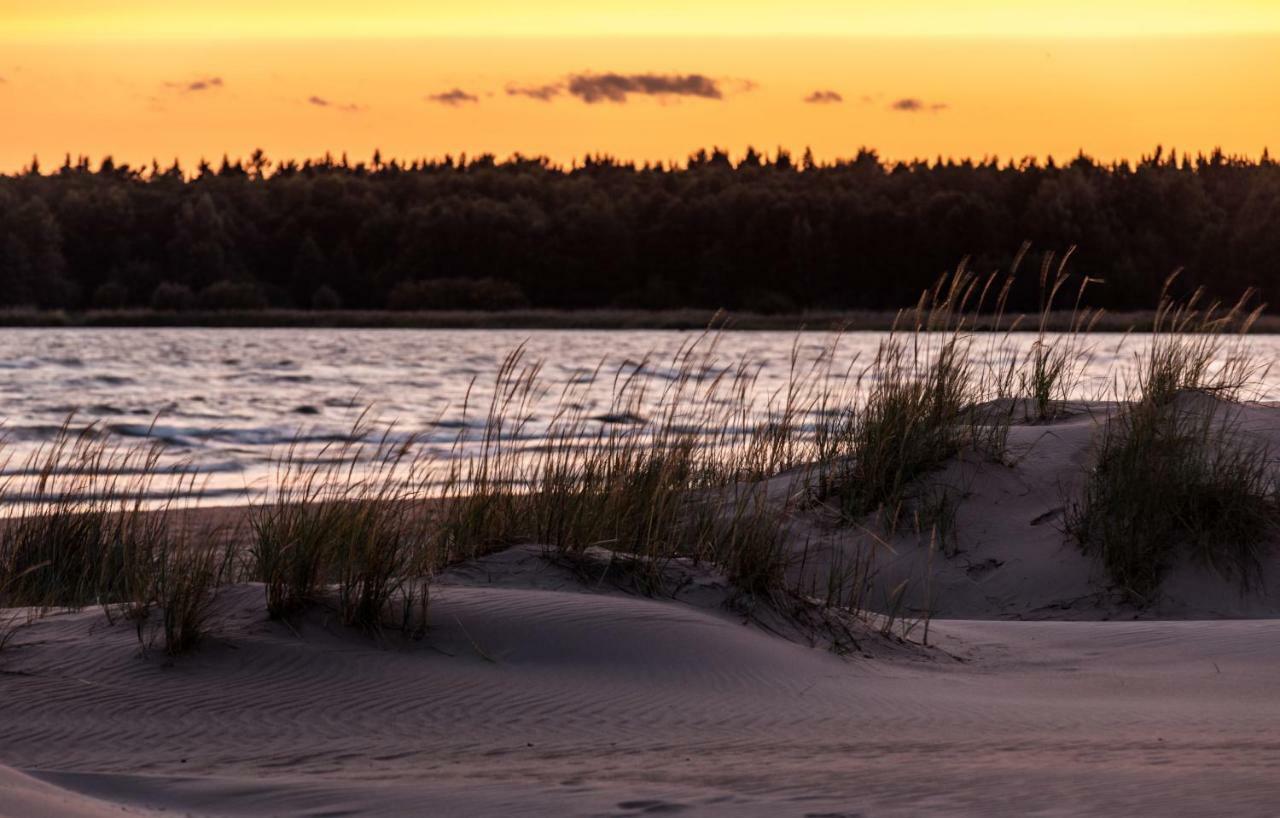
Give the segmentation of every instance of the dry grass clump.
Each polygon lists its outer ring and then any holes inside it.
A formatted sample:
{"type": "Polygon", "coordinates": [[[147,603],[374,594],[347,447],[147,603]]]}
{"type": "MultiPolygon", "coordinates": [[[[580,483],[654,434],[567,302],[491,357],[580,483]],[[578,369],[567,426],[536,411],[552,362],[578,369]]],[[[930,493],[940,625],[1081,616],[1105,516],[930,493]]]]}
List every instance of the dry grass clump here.
{"type": "MultiPolygon", "coordinates": [[[[920,478],[967,449],[976,449],[997,459],[1002,459],[1010,420],[1008,409],[993,400],[1007,394],[1010,366],[976,365],[969,321],[991,294],[997,278],[980,279],[960,269],[955,275],[942,279],[934,290],[923,295],[914,313],[919,319],[908,335],[895,330],[880,346],[876,358],[860,378],[867,386],[860,403],[828,419],[816,437],[823,459],[812,491],[819,501],[833,501],[845,518],[855,521],[875,512],[892,527],[918,492],[920,478]]],[[[993,297],[1002,305],[1009,280],[993,297]]]]}
{"type": "MultiPolygon", "coordinates": [[[[469,416],[471,390],[468,394],[462,421],[443,479],[435,522],[438,557],[442,563],[454,562],[527,539],[536,526],[529,518],[520,497],[529,481],[528,427],[537,406],[547,393],[540,381],[541,363],[527,361],[522,345],[509,352],[494,377],[492,392],[479,428],[478,450],[469,452],[467,446],[473,442],[469,416]]],[[[547,458],[561,457],[566,470],[575,464],[573,439],[557,439],[553,431],[544,446],[547,458]]]]}
{"type": "Polygon", "coordinates": [[[834,472],[822,472],[818,496],[836,498],[842,513],[852,520],[883,509],[889,519],[896,522],[910,487],[958,453],[964,444],[961,414],[966,405],[964,375],[954,369],[957,348],[948,343],[939,353],[939,359],[917,377],[910,372],[914,364],[902,364],[903,347],[886,343],[876,363],[877,376],[862,407],[854,413],[845,446],[844,462],[836,465],[834,472]]]}
{"type": "Polygon", "coordinates": [[[1246,582],[1258,566],[1259,551],[1280,512],[1268,448],[1230,427],[1229,408],[1187,408],[1147,403],[1121,409],[1106,425],[1083,494],[1068,516],[1068,529],[1087,553],[1099,555],[1112,581],[1137,601],[1150,601],[1167,570],[1184,550],[1224,573],[1235,573],[1246,582]]]}
{"type": "Polygon", "coordinates": [[[372,631],[381,630],[397,605],[401,626],[411,633],[425,628],[426,582],[437,563],[422,504],[427,474],[421,459],[413,453],[416,441],[413,436],[397,441],[391,428],[375,438],[362,417],[346,440],[308,455],[295,443],[277,460],[276,480],[265,500],[250,504],[249,575],[264,583],[269,617],[286,621],[334,593],[342,623],[372,631]]]}
{"type": "Polygon", "coordinates": [[[119,612],[138,624],[139,639],[145,642],[152,611],[159,608],[166,652],[178,654],[193,646],[203,633],[212,596],[227,564],[226,554],[209,532],[175,527],[170,512],[196,495],[194,474],[181,468],[162,468],[160,446],[122,446],[111,443],[92,425],[74,432],[69,418],[50,443],[37,450],[11,477],[5,499],[13,505],[0,530],[0,608],[25,608],[33,615],[40,610],[81,608],[95,603],[113,617],[119,612]]]}
{"type": "Polygon", "coordinates": [[[1095,281],[1085,276],[1081,281],[1071,313],[1067,331],[1051,341],[1047,337],[1056,299],[1070,279],[1066,268],[1075,249],[1071,247],[1054,270],[1054,256],[1048,253],[1043,260],[1039,279],[1041,302],[1036,338],[1018,371],[1019,391],[1028,404],[1025,419],[1036,422],[1050,422],[1060,414],[1061,408],[1079,384],[1091,356],[1085,339],[1102,317],[1102,312],[1084,307],[1083,302],[1087,287],[1095,281]]]}
{"type": "Polygon", "coordinates": [[[178,529],[179,523],[172,518],[173,509],[153,516],[162,520],[163,530],[153,538],[154,549],[148,556],[149,577],[144,580],[146,589],[142,594],[136,595],[130,603],[136,617],[140,600],[159,609],[165,649],[170,655],[182,654],[197,646],[207,633],[217,588],[226,582],[233,559],[232,541],[221,532],[200,527],[194,532],[178,529]]]}
{"type": "MultiPolygon", "coordinates": [[[[727,367],[716,362],[714,335],[702,335],[679,349],[669,361],[634,361],[611,375],[598,368],[562,393],[548,411],[537,405],[548,393],[538,385],[539,365],[525,362],[518,349],[499,370],[474,456],[455,458],[448,474],[440,515],[443,550],[456,559],[515,542],[537,542],[564,558],[580,559],[590,550],[606,548],[647,593],[665,592],[666,566],[676,558],[709,559],[744,577],[763,569],[748,567],[742,551],[760,548],[761,523],[771,506],[748,500],[755,476],[795,457],[799,410],[794,394],[784,400],[782,411],[764,422],[756,421],[749,403],[753,371],[744,363],[727,367]],[[527,418],[546,410],[550,419],[537,445],[527,444],[527,418]],[[610,404],[593,407],[586,395],[600,378],[612,378],[610,404]],[[662,385],[651,394],[654,379],[662,385]],[[666,377],[649,377],[656,370],[666,377]]],[[[775,542],[768,573],[778,575],[781,550],[775,542]]]]}
{"type": "Polygon", "coordinates": [[[7,579],[7,597],[16,604],[33,607],[79,607],[112,598],[121,591],[122,569],[131,544],[130,516],[110,494],[121,496],[129,490],[145,489],[138,477],[124,472],[146,472],[154,468],[154,452],[121,451],[106,445],[93,425],[75,433],[67,420],[50,443],[33,453],[11,481],[21,492],[9,500],[21,503],[19,515],[6,521],[0,542],[0,564],[7,579]]]}
{"type": "Polygon", "coordinates": [[[1113,582],[1135,601],[1148,602],[1155,596],[1164,573],[1185,553],[1226,575],[1237,575],[1246,587],[1258,569],[1261,547],[1280,519],[1280,499],[1267,445],[1240,428],[1239,407],[1233,403],[1261,373],[1261,364],[1243,353],[1229,332],[1247,330],[1255,313],[1245,312],[1240,305],[1224,312],[1213,305],[1198,310],[1199,295],[1182,305],[1163,298],[1148,349],[1140,353],[1134,393],[1106,420],[1082,497],[1070,507],[1066,528],[1087,553],[1098,555],[1113,582]]]}
{"type": "Polygon", "coordinates": [[[716,389],[697,384],[697,366],[681,365],[653,406],[646,400],[643,364],[618,387],[607,417],[627,419],[621,423],[600,424],[578,413],[565,414],[552,426],[551,445],[532,465],[531,490],[523,500],[537,540],[571,557],[593,546],[604,546],[622,557],[645,579],[652,581],[661,576],[663,563],[675,557],[695,553],[705,508],[714,507],[716,492],[731,482],[727,464],[716,461],[708,415],[715,403],[706,394],[716,389]]]}
{"type": "Polygon", "coordinates": [[[767,485],[736,485],[720,499],[718,505],[699,528],[695,543],[711,562],[719,567],[743,599],[753,603],[758,599],[768,603],[787,591],[787,572],[797,558],[789,538],[789,503],[779,504],[768,497],[767,485]]]}
{"type": "Polygon", "coordinates": [[[333,571],[338,593],[338,609],[344,624],[374,631],[381,628],[395,608],[399,613],[398,627],[406,635],[420,635],[426,628],[429,578],[437,567],[438,560],[421,503],[424,494],[416,461],[411,452],[412,442],[390,446],[383,440],[371,454],[372,462],[360,479],[347,485],[347,494],[334,506],[335,526],[334,537],[338,547],[333,556],[333,571]]]}
{"type": "Polygon", "coordinates": [[[331,507],[323,502],[320,493],[328,490],[323,485],[301,486],[286,480],[280,493],[287,495],[264,505],[251,504],[249,514],[252,537],[249,553],[251,575],[265,585],[267,613],[274,620],[287,619],[318,600],[323,585],[325,561],[331,546],[331,507]]]}
{"type": "Polygon", "coordinates": [[[1177,302],[1167,295],[1176,275],[1166,280],[1155,316],[1148,350],[1139,355],[1136,389],[1120,390],[1129,393],[1130,400],[1168,406],[1181,392],[1194,391],[1232,402],[1245,397],[1245,390],[1258,382],[1270,366],[1247,353],[1241,342],[1261,313],[1263,304],[1248,310],[1247,305],[1255,293],[1247,291],[1234,306],[1226,310],[1216,302],[1203,305],[1204,291],[1198,290],[1185,302],[1177,302]]]}

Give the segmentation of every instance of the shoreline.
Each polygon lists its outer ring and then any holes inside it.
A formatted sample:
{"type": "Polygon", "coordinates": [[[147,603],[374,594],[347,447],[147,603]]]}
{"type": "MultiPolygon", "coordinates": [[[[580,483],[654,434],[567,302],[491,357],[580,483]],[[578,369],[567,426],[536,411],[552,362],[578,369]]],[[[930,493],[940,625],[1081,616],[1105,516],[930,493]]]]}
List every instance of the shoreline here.
{"type": "MultiPolygon", "coordinates": [[[[400,329],[641,330],[701,331],[710,328],[739,331],[888,331],[897,326],[908,330],[912,325],[909,311],[872,310],[856,311],[814,311],[782,314],[738,313],[701,309],[682,309],[653,311],[612,309],[572,310],[538,309],[502,311],[432,311],[404,312],[364,310],[315,311],[286,309],[168,312],[143,310],[0,310],[0,328],[193,328],[400,329]]],[[[1039,328],[1039,316],[1015,313],[1002,316],[989,315],[965,317],[970,328],[979,331],[1036,332],[1039,328]]],[[[1089,332],[1146,332],[1154,321],[1154,311],[1104,313],[1091,325],[1089,332]]],[[[1050,313],[1045,322],[1048,332],[1066,332],[1072,330],[1075,317],[1069,309],[1050,313]]],[[[1280,334],[1280,314],[1261,316],[1250,329],[1250,334],[1280,334]]]]}

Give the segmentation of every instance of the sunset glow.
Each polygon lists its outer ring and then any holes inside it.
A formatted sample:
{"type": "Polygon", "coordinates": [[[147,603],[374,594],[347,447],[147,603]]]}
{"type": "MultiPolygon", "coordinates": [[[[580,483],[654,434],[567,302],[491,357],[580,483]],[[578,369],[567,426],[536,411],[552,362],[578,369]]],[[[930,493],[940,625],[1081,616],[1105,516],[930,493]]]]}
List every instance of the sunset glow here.
{"type": "Polygon", "coordinates": [[[246,155],[258,146],[277,158],[339,153],[412,157],[465,153],[545,155],[564,163],[592,152],[639,160],[680,161],[698,147],[812,149],[821,158],[847,156],[865,144],[890,157],[1071,155],[1080,149],[1104,159],[1137,156],[1159,143],[1193,151],[1215,148],[1257,156],[1273,137],[1280,92],[1270,79],[1280,74],[1280,5],[1260,0],[1226,2],[1034,3],[999,0],[967,4],[929,0],[904,3],[707,3],[691,11],[673,0],[636,4],[489,2],[462,4],[390,2],[356,12],[337,2],[228,2],[192,10],[150,0],[113,3],[59,0],[37,4],[2,0],[0,21],[0,170],[15,170],[38,155],[47,166],[69,152],[136,163],[246,155]]]}
{"type": "Polygon", "coordinates": [[[337,0],[225,0],[216,4],[177,4],[163,0],[43,0],[4,0],[0,5],[5,32],[11,37],[67,38],[277,37],[530,36],[635,35],[682,36],[813,34],[836,36],[1059,36],[1102,37],[1221,33],[1245,34],[1280,30],[1280,7],[1269,0],[1225,0],[1213,3],[1200,0],[1077,0],[1070,2],[1035,0],[984,0],[962,3],[951,0],[808,0],[795,4],[745,0],[691,4],[677,0],[649,0],[643,3],[595,2],[588,0],[553,0],[533,4],[524,0],[482,0],[468,4],[395,0],[357,7],[337,0]]]}

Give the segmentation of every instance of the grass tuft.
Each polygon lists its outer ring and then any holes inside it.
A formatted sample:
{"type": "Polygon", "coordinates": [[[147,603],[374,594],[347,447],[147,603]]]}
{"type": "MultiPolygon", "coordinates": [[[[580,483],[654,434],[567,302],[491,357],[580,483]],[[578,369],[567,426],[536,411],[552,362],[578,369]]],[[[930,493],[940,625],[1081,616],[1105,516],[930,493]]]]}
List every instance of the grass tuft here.
{"type": "MultiPolygon", "coordinates": [[[[860,379],[868,385],[860,404],[829,420],[818,436],[823,457],[812,492],[819,501],[834,501],[844,517],[852,522],[875,512],[889,528],[894,527],[919,487],[919,479],[970,447],[999,460],[1003,457],[1009,418],[991,399],[999,394],[999,370],[981,369],[974,363],[969,318],[979,311],[995,282],[994,275],[982,281],[962,268],[923,295],[914,313],[920,318],[910,334],[895,332],[881,344],[875,359],[860,379]]],[[[995,298],[1001,303],[1008,284],[995,298]]]]}
{"type": "Polygon", "coordinates": [[[250,505],[249,521],[252,534],[249,549],[250,574],[264,584],[268,614],[273,619],[290,621],[309,607],[335,595],[342,623],[375,632],[384,628],[398,603],[401,626],[415,633],[425,628],[426,581],[436,566],[434,545],[426,527],[427,515],[422,506],[428,473],[423,460],[414,454],[415,436],[397,441],[394,426],[376,436],[363,416],[343,441],[307,454],[296,441],[278,458],[275,484],[265,501],[250,505]]]}
{"type": "Polygon", "coordinates": [[[192,649],[204,633],[213,596],[225,568],[228,553],[209,538],[209,533],[174,525],[175,508],[192,503],[198,494],[195,474],[182,467],[161,467],[161,445],[116,445],[93,424],[75,431],[69,417],[50,443],[37,450],[14,475],[5,495],[12,506],[0,534],[0,600],[6,608],[22,607],[34,611],[101,605],[110,619],[119,614],[138,624],[139,639],[147,645],[146,629],[153,610],[159,609],[166,652],[174,655],[192,649]]]}
{"type": "Polygon", "coordinates": [[[1199,292],[1184,304],[1163,298],[1149,346],[1139,354],[1134,393],[1105,421],[1081,498],[1070,504],[1066,528],[1086,552],[1099,557],[1113,583],[1131,598],[1143,604],[1152,601],[1166,572],[1186,554],[1225,575],[1238,577],[1246,589],[1259,570],[1262,547],[1280,519],[1280,501],[1268,445],[1242,428],[1241,409],[1235,402],[1265,369],[1232,341],[1231,331],[1246,331],[1255,313],[1245,312],[1241,304],[1223,312],[1214,305],[1198,311],[1199,292]]]}
{"type": "Polygon", "coordinates": [[[1074,251],[1072,247],[1062,258],[1055,270],[1053,254],[1045,255],[1040,274],[1041,307],[1036,338],[1018,373],[1020,392],[1028,402],[1027,420],[1041,423],[1050,422],[1059,416],[1062,406],[1077,388],[1091,358],[1091,352],[1085,341],[1089,332],[1093,331],[1102,316],[1101,311],[1085,308],[1083,301],[1087,289],[1095,280],[1088,277],[1083,278],[1077,292],[1067,331],[1050,341],[1048,332],[1056,298],[1070,280],[1067,266],[1074,251]]]}

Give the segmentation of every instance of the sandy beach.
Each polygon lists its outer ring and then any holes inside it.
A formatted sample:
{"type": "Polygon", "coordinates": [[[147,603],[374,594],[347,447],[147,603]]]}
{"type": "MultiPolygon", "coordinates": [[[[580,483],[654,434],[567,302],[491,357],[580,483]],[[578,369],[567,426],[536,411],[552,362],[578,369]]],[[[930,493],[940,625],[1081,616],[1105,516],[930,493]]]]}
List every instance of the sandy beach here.
{"type": "Polygon", "coordinates": [[[1275,772],[1280,714],[1272,704],[1280,666],[1273,621],[934,621],[931,649],[867,642],[867,655],[842,657],[781,638],[711,605],[654,600],[588,588],[529,552],[508,552],[450,579],[438,589],[430,638],[421,644],[376,644],[312,616],[298,633],[266,622],[259,588],[231,588],[220,597],[221,635],[191,658],[140,657],[131,627],[107,627],[98,612],[53,616],[34,627],[3,671],[4,813],[11,816],[206,815],[891,815],[1266,815],[1280,798],[1275,772]]]}
{"type": "MultiPolygon", "coordinates": [[[[538,542],[485,547],[446,565],[430,581],[428,629],[418,638],[343,625],[341,605],[324,595],[292,617],[271,618],[263,585],[242,574],[216,587],[197,647],[167,652],[156,609],[137,619],[93,605],[53,607],[14,631],[0,658],[0,813],[7,816],[216,815],[711,815],[877,816],[950,815],[1270,815],[1280,800],[1280,711],[1272,702],[1279,679],[1280,553],[1270,533],[1249,579],[1184,556],[1167,556],[1158,592],[1137,600],[1068,531],[1104,429],[1134,415],[1116,402],[1067,402],[1038,420],[1020,403],[996,413],[1012,420],[998,458],[968,448],[915,478],[912,512],[887,529],[869,517],[853,526],[822,499],[807,466],[754,483],[750,501],[726,503],[752,525],[777,525],[787,567],[763,595],[745,593],[723,559],[677,556],[663,563],[661,583],[642,586],[615,548],[558,549],[538,542]],[[865,560],[857,606],[822,594],[852,553],[865,560]],[[944,537],[907,522],[937,490],[953,499],[944,537]]],[[[1191,390],[1169,397],[1170,418],[1206,418],[1229,435],[1195,444],[1278,447],[1280,407],[1227,401],[1191,390]]],[[[241,550],[253,548],[243,508],[221,507],[185,522],[240,523],[241,550]]],[[[774,559],[741,549],[737,558],[774,559]]],[[[740,549],[758,542],[737,534],[740,549]]]]}
{"type": "MultiPolygon", "coordinates": [[[[780,615],[736,609],[728,582],[709,567],[690,566],[676,596],[645,597],[605,577],[587,577],[536,545],[513,547],[449,568],[432,585],[430,632],[421,641],[367,636],[340,625],[330,609],[312,609],[296,627],[268,620],[261,585],[224,586],[216,596],[213,635],[192,655],[170,658],[159,649],[141,650],[135,624],[107,621],[98,608],[49,615],[24,628],[0,657],[1,812],[10,816],[207,815],[867,815],[1268,815],[1280,798],[1274,767],[1280,756],[1280,713],[1273,701],[1280,674],[1274,584],[1280,565],[1271,551],[1260,586],[1244,593],[1232,582],[1194,565],[1177,565],[1158,604],[1141,608],[1118,601],[1098,569],[1053,523],[1065,476],[1076,472],[1101,407],[1077,407],[1052,424],[1015,426],[1013,466],[952,464],[938,479],[966,478],[956,555],[935,557],[929,639],[888,637],[859,622],[840,646],[780,615]]],[[[920,569],[924,555],[903,540],[883,566],[886,586],[920,569]]],[[[1249,434],[1275,434],[1276,408],[1246,407],[1249,434]]]]}

